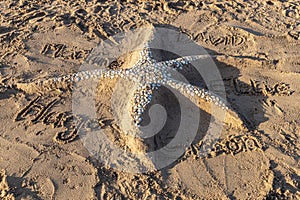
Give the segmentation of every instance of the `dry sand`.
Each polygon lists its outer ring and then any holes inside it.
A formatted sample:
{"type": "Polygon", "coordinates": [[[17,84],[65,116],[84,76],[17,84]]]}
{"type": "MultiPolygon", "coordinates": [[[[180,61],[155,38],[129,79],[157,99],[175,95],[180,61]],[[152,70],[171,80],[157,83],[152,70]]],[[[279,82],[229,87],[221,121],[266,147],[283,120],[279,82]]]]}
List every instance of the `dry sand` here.
{"type": "MultiPolygon", "coordinates": [[[[238,0],[230,1],[207,0],[203,1],[145,1],[141,0],[109,1],[20,0],[16,1],[2,0],[0,4],[0,141],[0,181],[0,199],[250,199],[300,199],[299,137],[300,89],[300,2],[291,0],[249,1],[238,0]],[[20,91],[11,86],[17,83],[75,73],[94,47],[100,42],[118,33],[150,24],[178,28],[212,54],[221,54],[214,60],[220,71],[225,85],[227,100],[232,108],[224,124],[223,134],[207,157],[199,156],[205,127],[211,116],[206,104],[200,102],[204,117],[194,142],[180,159],[168,167],[157,171],[140,174],[125,173],[104,165],[92,157],[78,138],[72,119],[71,92],[60,89],[38,93],[20,91]],[[67,135],[61,134],[65,129],[70,130],[67,135]]],[[[111,140],[121,148],[134,152],[145,151],[143,144],[123,134],[111,114],[110,101],[112,90],[116,82],[112,80],[98,84],[98,118],[101,126],[111,140]]],[[[157,147],[163,146],[168,138],[162,137],[157,139],[157,147]]],[[[121,61],[110,64],[111,68],[123,66],[121,61]]],[[[157,93],[158,102],[161,94],[157,93]]]]}

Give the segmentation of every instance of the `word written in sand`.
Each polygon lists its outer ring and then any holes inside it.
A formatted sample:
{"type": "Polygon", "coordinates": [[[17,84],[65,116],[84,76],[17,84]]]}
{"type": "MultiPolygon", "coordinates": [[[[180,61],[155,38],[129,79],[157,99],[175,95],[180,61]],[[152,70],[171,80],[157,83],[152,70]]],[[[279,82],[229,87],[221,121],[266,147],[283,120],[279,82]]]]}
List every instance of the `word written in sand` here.
{"type": "Polygon", "coordinates": [[[215,142],[210,143],[208,140],[204,145],[203,141],[198,144],[192,144],[187,151],[183,158],[184,160],[188,157],[192,157],[196,159],[207,157],[205,158],[211,158],[222,155],[227,154],[235,155],[242,152],[248,152],[255,151],[264,150],[266,147],[262,141],[262,140],[257,134],[253,132],[248,132],[250,133],[245,133],[241,135],[233,135],[235,134],[230,135],[223,139],[219,139],[215,142]]]}
{"type": "Polygon", "coordinates": [[[273,85],[268,84],[262,81],[260,81],[250,80],[250,84],[249,85],[245,83],[242,82],[236,78],[234,80],[233,78],[234,91],[238,94],[240,95],[245,94],[258,94],[271,95],[284,96],[288,96],[292,95],[294,91],[292,91],[289,84],[284,83],[280,82],[273,85]]]}
{"type": "Polygon", "coordinates": [[[241,45],[245,43],[246,39],[245,37],[237,34],[231,35],[219,36],[215,37],[214,35],[203,33],[199,33],[194,37],[195,41],[201,41],[206,43],[207,44],[215,46],[223,45],[227,46],[237,46],[241,45]]]}
{"type": "Polygon", "coordinates": [[[293,94],[294,92],[291,88],[289,84],[281,82],[276,83],[274,84],[270,84],[263,81],[250,79],[248,83],[242,81],[235,77],[230,77],[232,78],[225,78],[224,77],[223,82],[217,81],[213,81],[208,83],[208,84],[216,93],[218,90],[218,88],[222,88],[224,84],[225,86],[227,91],[229,90],[233,92],[237,95],[251,95],[282,96],[289,96],[293,94]]]}
{"type": "Polygon", "coordinates": [[[41,54],[49,56],[55,58],[60,58],[72,60],[83,60],[88,56],[91,51],[92,50],[81,50],[75,47],[68,47],[68,46],[64,44],[49,43],[45,45],[44,45],[41,51],[41,54]]]}
{"type": "Polygon", "coordinates": [[[64,128],[65,131],[57,132],[53,140],[60,143],[68,143],[76,139],[79,133],[79,130],[96,130],[104,126],[105,126],[107,120],[87,119],[83,116],[75,115],[70,112],[58,112],[53,109],[58,102],[60,98],[54,98],[46,101],[39,96],[29,102],[29,104],[24,107],[16,116],[15,121],[30,120],[32,124],[42,123],[46,125],[52,126],[52,128],[64,128]]]}

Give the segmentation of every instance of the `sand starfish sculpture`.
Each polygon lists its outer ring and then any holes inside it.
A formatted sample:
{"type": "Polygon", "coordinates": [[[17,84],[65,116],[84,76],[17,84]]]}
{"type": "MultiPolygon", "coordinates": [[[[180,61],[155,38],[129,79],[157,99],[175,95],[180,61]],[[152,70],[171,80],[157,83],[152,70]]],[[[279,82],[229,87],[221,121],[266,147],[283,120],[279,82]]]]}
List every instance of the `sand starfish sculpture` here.
{"type": "MultiPolygon", "coordinates": [[[[51,78],[46,80],[42,80],[30,83],[32,88],[33,86],[38,92],[38,88],[51,87],[55,86],[59,88],[60,83],[75,83],[83,80],[113,78],[120,77],[132,81],[138,85],[138,89],[135,91],[131,113],[132,120],[136,126],[140,126],[143,117],[141,117],[147,106],[151,101],[153,91],[162,85],[166,85],[171,87],[191,98],[197,97],[213,103],[224,110],[228,109],[223,100],[205,89],[189,84],[174,79],[170,73],[170,70],[181,70],[186,65],[196,60],[209,58],[212,56],[206,55],[199,55],[187,56],[165,61],[157,61],[152,57],[152,53],[148,42],[140,53],[138,61],[130,69],[98,69],[87,71],[82,71],[72,74],[56,78],[51,78]]],[[[15,86],[19,89],[24,90],[24,88],[28,88],[28,83],[20,83],[15,86]]]]}

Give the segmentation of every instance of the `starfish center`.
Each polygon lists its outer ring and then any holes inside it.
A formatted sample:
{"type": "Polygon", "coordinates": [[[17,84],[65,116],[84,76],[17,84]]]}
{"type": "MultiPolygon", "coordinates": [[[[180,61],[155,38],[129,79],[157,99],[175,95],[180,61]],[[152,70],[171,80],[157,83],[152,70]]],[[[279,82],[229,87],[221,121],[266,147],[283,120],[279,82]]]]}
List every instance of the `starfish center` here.
{"type": "Polygon", "coordinates": [[[136,66],[130,69],[128,73],[130,74],[130,79],[142,85],[153,83],[155,83],[160,84],[165,82],[166,80],[170,75],[168,74],[167,70],[162,67],[158,67],[153,63],[154,64],[149,64],[147,63],[142,65],[136,66]]]}

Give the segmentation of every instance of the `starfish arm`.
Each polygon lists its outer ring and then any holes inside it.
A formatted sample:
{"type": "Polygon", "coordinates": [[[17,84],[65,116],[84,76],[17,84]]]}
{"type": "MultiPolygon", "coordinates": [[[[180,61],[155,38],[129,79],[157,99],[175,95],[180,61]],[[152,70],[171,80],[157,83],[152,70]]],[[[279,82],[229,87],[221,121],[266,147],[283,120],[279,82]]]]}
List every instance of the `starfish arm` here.
{"type": "Polygon", "coordinates": [[[167,79],[166,84],[182,93],[183,94],[189,97],[193,97],[198,96],[196,97],[201,98],[207,101],[207,102],[211,102],[223,109],[226,110],[229,108],[226,105],[225,101],[216,95],[204,89],[205,88],[200,89],[199,87],[193,86],[193,85],[181,82],[171,79],[167,79]]]}
{"type": "Polygon", "coordinates": [[[139,126],[142,121],[142,115],[146,109],[148,104],[151,102],[153,91],[157,86],[154,84],[148,84],[141,87],[140,87],[135,91],[133,100],[132,105],[132,110],[131,115],[135,125],[139,126]]]}
{"type": "Polygon", "coordinates": [[[94,70],[90,70],[82,71],[75,73],[58,77],[55,77],[47,79],[38,80],[30,82],[20,83],[16,83],[14,86],[15,88],[23,91],[32,93],[35,92],[49,91],[57,89],[64,88],[69,89],[71,84],[85,80],[91,79],[112,78],[113,78],[117,76],[122,76],[122,70],[116,70],[114,71],[110,70],[96,69],[94,70]]]}
{"type": "Polygon", "coordinates": [[[139,53],[139,58],[137,62],[137,66],[138,65],[145,63],[156,63],[156,60],[154,59],[153,58],[152,52],[150,46],[148,42],[144,45],[144,46],[142,50],[139,53]]]}
{"type": "Polygon", "coordinates": [[[182,69],[184,65],[189,64],[193,61],[203,59],[207,59],[215,56],[205,55],[193,55],[191,56],[186,56],[171,60],[164,61],[160,62],[157,63],[158,66],[165,67],[172,67],[177,70],[179,69],[180,70],[182,69]]]}

